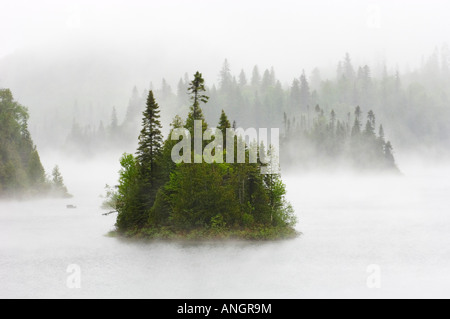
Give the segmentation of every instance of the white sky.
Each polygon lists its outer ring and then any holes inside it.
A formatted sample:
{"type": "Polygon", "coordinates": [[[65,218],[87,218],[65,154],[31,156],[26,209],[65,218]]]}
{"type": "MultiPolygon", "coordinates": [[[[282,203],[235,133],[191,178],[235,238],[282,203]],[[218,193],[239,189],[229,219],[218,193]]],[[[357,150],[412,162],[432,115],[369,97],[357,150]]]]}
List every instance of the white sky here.
{"type": "Polygon", "coordinates": [[[234,0],[146,0],[71,1],[51,0],[0,0],[0,57],[21,49],[48,50],[71,43],[77,43],[83,47],[106,47],[112,50],[119,50],[125,47],[137,51],[152,48],[169,59],[189,61],[199,67],[207,63],[220,67],[224,58],[228,58],[236,74],[242,66],[248,68],[256,64],[266,67],[275,66],[277,73],[288,77],[297,76],[300,70],[291,71],[293,67],[332,66],[348,51],[359,62],[373,62],[387,56],[388,62],[402,66],[417,64],[423,55],[431,53],[435,46],[450,42],[450,1],[401,1],[397,0],[383,1],[351,0],[346,1],[326,0],[307,1],[279,0],[274,1],[234,0]]]}

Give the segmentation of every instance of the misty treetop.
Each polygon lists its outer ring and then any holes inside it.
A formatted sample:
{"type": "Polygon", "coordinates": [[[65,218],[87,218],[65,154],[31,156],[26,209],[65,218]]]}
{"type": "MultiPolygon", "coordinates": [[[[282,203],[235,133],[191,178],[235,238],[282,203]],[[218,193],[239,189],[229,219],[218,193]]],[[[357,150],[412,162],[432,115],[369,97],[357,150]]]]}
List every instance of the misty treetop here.
{"type": "Polygon", "coordinates": [[[27,108],[15,101],[11,92],[9,89],[0,89],[0,197],[16,197],[40,195],[69,196],[58,167],[53,172],[53,180],[47,178],[41,162],[39,154],[34,144],[28,129],[28,122],[29,116],[27,108]]]}
{"type": "MultiPolygon", "coordinates": [[[[279,174],[261,175],[262,162],[241,164],[233,163],[174,163],[171,156],[172,150],[177,141],[172,140],[170,136],[161,143],[163,139],[159,117],[159,104],[155,102],[154,94],[150,90],[143,116],[143,126],[139,140],[139,146],[136,156],[125,153],[121,159],[121,167],[118,186],[108,191],[109,203],[118,213],[116,226],[119,233],[129,236],[139,236],[147,238],[190,238],[194,239],[217,238],[229,238],[268,239],[295,236],[296,232],[293,227],[296,222],[292,207],[285,199],[286,190],[279,174]]],[[[197,72],[189,86],[189,94],[192,104],[185,122],[177,115],[171,125],[171,130],[184,128],[192,133],[194,120],[204,120],[201,104],[207,103],[208,99],[202,75],[197,72]]],[[[222,111],[218,128],[224,130],[231,127],[226,113],[222,111]]],[[[208,125],[203,121],[205,131],[208,125]]],[[[194,156],[194,151],[189,155],[194,156]]]]}
{"type": "Polygon", "coordinates": [[[349,113],[346,119],[338,119],[334,110],[327,116],[319,105],[315,106],[314,115],[302,115],[298,121],[294,117],[292,121],[284,114],[284,134],[282,145],[284,152],[283,163],[295,162],[297,167],[301,166],[305,168],[329,166],[336,168],[354,168],[367,171],[382,171],[399,172],[393,153],[393,147],[390,141],[386,141],[383,125],[377,126],[376,116],[373,111],[368,111],[366,122],[361,109],[358,105],[353,114],[349,113]]]}
{"type": "MultiPolygon", "coordinates": [[[[202,110],[205,121],[215,123],[220,116],[222,110],[241,127],[278,127],[283,129],[283,135],[288,135],[286,128],[290,129],[290,134],[299,131],[312,131],[317,115],[315,109],[318,104],[328,121],[335,117],[343,126],[348,126],[347,134],[349,137],[353,126],[356,106],[360,106],[364,119],[361,130],[365,129],[367,112],[372,111],[376,116],[377,127],[374,132],[379,133],[379,124],[383,124],[384,138],[393,142],[391,146],[415,147],[449,142],[445,120],[450,114],[447,104],[450,99],[450,68],[443,63],[446,59],[435,53],[416,71],[403,73],[389,70],[384,66],[372,68],[367,65],[356,66],[348,53],[337,65],[333,75],[325,75],[317,68],[309,72],[299,69],[299,75],[289,83],[283,83],[278,79],[274,68],[264,70],[255,65],[248,73],[241,69],[236,75],[232,73],[230,63],[225,61],[220,71],[217,85],[205,86],[209,107],[202,110]]],[[[72,131],[67,142],[68,147],[83,150],[90,155],[112,148],[125,149],[130,152],[134,149],[139,133],[138,127],[141,111],[145,105],[148,93],[147,89],[140,91],[135,87],[131,93],[131,97],[124,117],[118,116],[118,111],[111,107],[110,116],[101,120],[95,128],[92,124],[82,127],[75,118],[72,131]]],[[[157,89],[152,88],[155,97],[164,107],[162,111],[165,118],[170,118],[177,114],[187,116],[193,104],[188,94],[190,83],[187,74],[178,81],[176,88],[172,88],[164,79],[157,89]]],[[[315,139],[313,148],[320,148],[329,141],[315,139]]],[[[168,133],[169,122],[165,121],[163,127],[164,134],[168,133]]],[[[294,161],[292,165],[299,164],[294,161]]]]}

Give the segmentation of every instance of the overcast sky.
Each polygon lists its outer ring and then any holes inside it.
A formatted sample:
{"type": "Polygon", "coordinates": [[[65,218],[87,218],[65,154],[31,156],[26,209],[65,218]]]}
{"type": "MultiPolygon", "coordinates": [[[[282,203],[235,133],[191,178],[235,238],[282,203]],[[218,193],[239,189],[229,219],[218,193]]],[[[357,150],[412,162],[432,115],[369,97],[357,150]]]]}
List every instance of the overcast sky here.
{"type": "Polygon", "coordinates": [[[36,50],[53,50],[60,45],[75,44],[119,50],[125,47],[138,51],[144,48],[154,48],[167,59],[184,57],[192,63],[200,66],[207,62],[219,66],[226,57],[235,68],[249,67],[257,63],[265,67],[275,66],[279,75],[291,76],[293,66],[332,66],[348,51],[359,62],[373,62],[387,57],[389,63],[402,66],[418,64],[423,54],[430,54],[435,46],[450,42],[450,1],[377,1],[355,0],[342,1],[330,0],[308,1],[279,0],[275,1],[157,0],[62,1],[58,0],[0,0],[0,57],[25,48],[36,50]]]}

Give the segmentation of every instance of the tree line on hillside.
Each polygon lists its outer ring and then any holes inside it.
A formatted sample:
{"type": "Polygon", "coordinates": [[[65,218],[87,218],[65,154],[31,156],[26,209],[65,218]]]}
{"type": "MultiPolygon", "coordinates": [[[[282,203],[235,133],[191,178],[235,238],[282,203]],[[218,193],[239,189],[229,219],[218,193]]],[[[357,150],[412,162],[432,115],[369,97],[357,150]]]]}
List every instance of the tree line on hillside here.
{"type": "Polygon", "coordinates": [[[302,115],[297,124],[295,117],[292,121],[285,115],[283,124],[285,135],[283,136],[282,147],[283,155],[282,162],[287,164],[295,162],[297,167],[310,168],[312,166],[319,167],[323,166],[339,168],[343,167],[374,171],[374,170],[395,172],[399,171],[396,163],[391,142],[386,140],[383,125],[377,126],[375,112],[369,111],[364,125],[364,117],[361,109],[358,105],[353,114],[349,113],[346,120],[338,119],[333,109],[328,117],[318,104],[314,110],[314,115],[302,115]]]}
{"type": "Polygon", "coordinates": [[[28,129],[28,124],[29,116],[27,108],[15,101],[11,92],[9,89],[0,89],[0,198],[11,197],[22,197],[42,195],[47,195],[59,197],[68,197],[69,195],[58,166],[53,169],[51,177],[47,176],[41,162],[39,154],[34,144],[28,129]]]}
{"type": "MultiPolygon", "coordinates": [[[[220,110],[225,110],[230,118],[236,121],[238,127],[277,127],[285,129],[283,133],[287,135],[286,124],[290,120],[290,132],[312,130],[315,119],[317,104],[327,117],[334,113],[337,119],[349,125],[348,136],[353,126],[354,119],[349,119],[348,114],[354,115],[357,105],[365,112],[372,111],[384,125],[386,137],[402,145],[411,147],[441,145],[450,145],[447,123],[444,119],[450,117],[450,112],[447,106],[450,100],[450,51],[443,48],[439,54],[438,50],[416,70],[402,74],[398,71],[390,71],[385,65],[374,72],[367,64],[355,67],[349,53],[338,63],[335,75],[327,78],[316,68],[308,75],[304,71],[289,84],[283,84],[277,78],[274,68],[261,71],[258,65],[254,67],[250,76],[242,69],[237,76],[232,74],[229,62],[225,61],[220,71],[218,83],[206,88],[210,100],[204,111],[206,120],[213,121],[220,116],[220,110]],[[307,128],[302,123],[302,117],[307,119],[307,128]]],[[[111,109],[111,119],[105,119],[95,127],[89,125],[84,127],[75,120],[67,142],[68,148],[91,154],[113,148],[135,147],[134,142],[139,134],[138,128],[139,115],[144,108],[148,90],[140,91],[134,87],[124,119],[118,119],[117,110],[111,109]]],[[[185,96],[189,85],[189,78],[185,76],[179,80],[175,91],[164,79],[158,89],[152,89],[157,99],[166,106],[164,112],[169,118],[178,113],[185,117],[189,110],[189,99],[185,96]]],[[[314,148],[321,148],[327,140],[314,139],[314,148]]]]}

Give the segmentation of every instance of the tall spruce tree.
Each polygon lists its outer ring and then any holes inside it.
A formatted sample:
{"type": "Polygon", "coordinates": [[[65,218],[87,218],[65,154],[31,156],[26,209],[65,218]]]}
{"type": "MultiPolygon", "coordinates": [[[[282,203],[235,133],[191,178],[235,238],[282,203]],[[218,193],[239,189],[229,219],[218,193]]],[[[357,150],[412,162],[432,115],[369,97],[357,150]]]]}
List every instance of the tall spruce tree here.
{"type": "Polygon", "coordinates": [[[218,126],[217,128],[221,131],[223,138],[223,147],[224,153],[223,151],[224,162],[226,162],[227,139],[227,129],[229,129],[231,128],[231,124],[224,110],[222,110],[218,126]]]}
{"type": "Polygon", "coordinates": [[[206,104],[210,98],[203,93],[207,91],[206,90],[204,80],[201,73],[197,72],[194,76],[194,80],[190,84],[188,88],[188,92],[193,103],[191,106],[190,111],[188,117],[186,121],[186,128],[192,132],[193,130],[195,120],[202,120],[204,127],[206,124],[205,119],[201,108],[200,103],[206,104]]]}
{"type": "Polygon", "coordinates": [[[159,177],[158,162],[161,153],[163,138],[161,130],[162,128],[159,118],[160,118],[160,113],[159,106],[156,102],[154,96],[153,91],[150,91],[148,95],[145,112],[143,112],[142,129],[139,138],[139,144],[136,156],[139,168],[139,178],[141,185],[142,204],[144,209],[148,209],[152,206],[159,185],[158,181],[159,177]]]}

